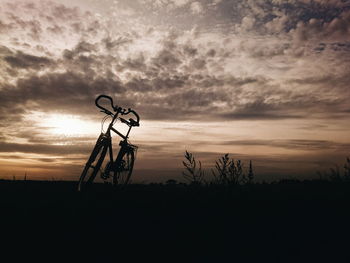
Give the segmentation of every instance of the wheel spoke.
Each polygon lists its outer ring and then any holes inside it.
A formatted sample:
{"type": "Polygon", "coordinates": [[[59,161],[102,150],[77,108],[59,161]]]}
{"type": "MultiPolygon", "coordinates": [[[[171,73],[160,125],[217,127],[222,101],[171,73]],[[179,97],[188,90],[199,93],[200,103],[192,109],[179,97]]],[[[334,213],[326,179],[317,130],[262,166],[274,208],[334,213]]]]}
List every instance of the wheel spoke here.
{"type": "Polygon", "coordinates": [[[128,151],[123,154],[123,155],[122,159],[121,159],[119,164],[117,164],[117,168],[115,172],[114,177],[113,183],[116,184],[121,185],[125,185],[129,183],[133,168],[134,162],[134,152],[132,151],[128,151]]]}
{"type": "Polygon", "coordinates": [[[107,146],[106,139],[101,138],[101,140],[97,142],[90,156],[88,163],[86,164],[79,181],[78,190],[80,191],[87,187],[87,185],[91,184],[99,173],[100,173],[100,167],[102,166],[107,150],[107,146]]]}

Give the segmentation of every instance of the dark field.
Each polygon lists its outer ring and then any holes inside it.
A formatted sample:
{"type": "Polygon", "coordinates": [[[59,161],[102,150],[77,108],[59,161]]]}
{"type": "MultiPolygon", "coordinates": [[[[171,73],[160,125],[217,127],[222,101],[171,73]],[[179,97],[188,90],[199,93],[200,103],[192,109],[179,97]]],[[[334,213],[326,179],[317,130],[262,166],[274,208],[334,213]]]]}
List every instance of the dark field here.
{"type": "Polygon", "coordinates": [[[85,258],[98,262],[113,262],[126,257],[130,259],[139,258],[148,259],[157,257],[165,261],[216,262],[297,262],[302,261],[315,262],[321,259],[330,262],[350,262],[350,215],[349,211],[350,191],[350,184],[319,181],[245,185],[231,188],[217,186],[197,187],[178,185],[131,185],[124,189],[117,189],[98,184],[90,193],[77,193],[75,182],[0,181],[0,190],[2,239],[6,245],[2,247],[4,252],[11,253],[12,257],[38,258],[46,255],[47,259],[78,260],[85,258]]]}

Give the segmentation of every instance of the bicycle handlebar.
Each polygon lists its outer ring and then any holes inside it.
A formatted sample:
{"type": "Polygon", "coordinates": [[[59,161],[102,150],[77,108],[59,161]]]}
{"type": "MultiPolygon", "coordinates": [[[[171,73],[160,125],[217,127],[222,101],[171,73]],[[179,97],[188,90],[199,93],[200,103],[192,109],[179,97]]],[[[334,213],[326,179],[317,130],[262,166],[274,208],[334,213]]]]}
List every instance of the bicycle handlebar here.
{"type": "Polygon", "coordinates": [[[113,115],[112,112],[111,112],[105,108],[100,105],[98,104],[100,103],[98,103],[101,98],[105,98],[109,100],[110,100],[111,106],[113,109],[114,111],[115,109],[115,108],[113,104],[113,100],[110,96],[104,95],[99,95],[95,100],[95,105],[99,108],[104,112],[109,115],[113,115]]]}
{"type": "Polygon", "coordinates": [[[105,98],[109,100],[112,108],[115,112],[121,113],[123,115],[133,114],[137,119],[136,121],[131,118],[129,120],[129,124],[133,126],[139,126],[140,117],[139,116],[135,111],[130,108],[127,110],[117,106],[118,105],[114,106],[113,104],[113,100],[110,96],[104,95],[99,95],[96,99],[95,101],[95,105],[103,111],[101,112],[103,112],[109,115],[113,115],[113,113],[102,106],[98,103],[101,98],[105,98]]]}
{"type": "MultiPolygon", "coordinates": [[[[128,107],[128,111],[125,113],[122,114],[125,115],[130,114],[128,113],[134,114],[137,119],[136,121],[135,121],[132,119],[129,120],[133,120],[131,121],[135,122],[135,124],[139,124],[140,117],[139,116],[135,111],[129,108],[128,107]]],[[[136,125],[138,126],[140,125],[136,125]]]]}

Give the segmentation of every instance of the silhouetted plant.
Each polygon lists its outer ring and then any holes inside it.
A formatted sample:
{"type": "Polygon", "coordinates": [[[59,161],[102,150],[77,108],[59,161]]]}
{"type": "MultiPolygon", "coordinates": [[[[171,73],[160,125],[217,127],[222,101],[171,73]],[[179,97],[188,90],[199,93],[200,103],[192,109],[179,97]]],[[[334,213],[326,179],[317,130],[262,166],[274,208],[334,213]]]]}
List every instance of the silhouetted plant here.
{"type": "Polygon", "coordinates": [[[202,183],[204,179],[204,171],[202,170],[202,166],[200,161],[197,161],[192,153],[190,153],[186,150],[184,157],[187,160],[183,161],[184,168],[185,166],[186,171],[182,173],[185,179],[191,183],[189,184],[202,184],[202,183]]]}
{"type": "Polygon", "coordinates": [[[339,168],[339,166],[335,165],[335,167],[334,168],[330,168],[329,180],[330,179],[332,181],[340,181],[342,180],[339,168]]]}
{"type": "Polygon", "coordinates": [[[246,183],[246,178],[243,172],[243,165],[241,161],[239,160],[236,161],[236,165],[233,159],[232,160],[231,164],[229,167],[229,179],[228,183],[230,184],[237,185],[241,183],[246,183]]]}
{"type": "Polygon", "coordinates": [[[344,175],[341,174],[340,170],[338,165],[336,165],[332,168],[328,169],[330,173],[325,172],[323,173],[319,171],[317,171],[318,176],[319,174],[320,179],[327,179],[336,182],[346,181],[350,181],[350,158],[348,157],[346,158],[346,162],[344,165],[344,175]]]}
{"type": "Polygon", "coordinates": [[[247,183],[252,183],[254,179],[254,174],[253,169],[252,162],[250,159],[249,168],[247,179],[248,179],[247,183]]]}
{"type": "Polygon", "coordinates": [[[344,166],[344,178],[346,181],[350,181],[350,158],[348,157],[347,156],[346,161],[347,161],[344,166]]]}
{"type": "Polygon", "coordinates": [[[216,183],[223,184],[227,184],[228,182],[228,167],[231,165],[231,161],[228,154],[223,155],[218,161],[215,162],[215,164],[216,174],[213,169],[212,172],[212,173],[215,179],[216,183]]]}
{"type": "Polygon", "coordinates": [[[166,181],[166,185],[176,185],[177,183],[177,181],[173,179],[170,179],[166,181]]]}
{"type": "Polygon", "coordinates": [[[316,171],[317,176],[318,174],[319,180],[324,180],[324,174],[322,172],[318,171],[316,171]]]}
{"type": "Polygon", "coordinates": [[[229,158],[229,154],[225,154],[225,155],[215,162],[215,170],[216,171],[212,170],[212,173],[215,179],[214,179],[216,183],[224,185],[236,185],[247,182],[245,176],[243,172],[243,166],[241,161],[237,160],[236,162],[232,159],[229,158]]]}

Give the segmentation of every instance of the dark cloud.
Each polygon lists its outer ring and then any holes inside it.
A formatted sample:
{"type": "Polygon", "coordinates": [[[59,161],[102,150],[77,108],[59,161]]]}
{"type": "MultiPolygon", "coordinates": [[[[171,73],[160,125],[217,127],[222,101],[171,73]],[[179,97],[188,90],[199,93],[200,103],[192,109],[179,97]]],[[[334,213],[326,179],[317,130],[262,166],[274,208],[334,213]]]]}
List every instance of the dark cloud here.
{"type": "Polygon", "coordinates": [[[61,4],[58,4],[51,6],[51,13],[54,18],[63,21],[71,21],[77,19],[81,15],[78,7],[73,7],[73,8],[65,6],[66,5],[61,4]]]}
{"type": "MultiPolygon", "coordinates": [[[[72,65],[72,72],[42,74],[42,75],[33,74],[25,78],[18,79],[16,85],[5,85],[1,91],[3,106],[6,106],[6,111],[12,111],[8,108],[33,103],[32,109],[39,110],[61,110],[74,113],[90,112],[91,103],[99,93],[116,94],[118,101],[124,101],[132,106],[137,104],[146,118],[151,119],[164,119],[172,117],[174,109],[182,112],[184,117],[192,119],[203,114],[232,119],[276,119],[305,117],[299,110],[304,109],[335,109],[345,101],[339,100],[320,99],[314,94],[308,96],[288,91],[283,91],[278,88],[268,88],[270,80],[260,77],[237,78],[229,75],[216,76],[203,74],[195,66],[193,70],[198,70],[195,74],[187,74],[172,70],[159,72],[154,72],[149,68],[156,67],[180,66],[183,60],[158,59],[164,55],[164,51],[160,51],[150,65],[143,56],[133,59],[128,58],[119,64],[120,69],[144,73],[143,77],[131,76],[125,83],[112,74],[101,75],[97,70],[89,67],[102,62],[104,58],[93,55],[78,55],[82,52],[93,52],[97,47],[86,43],[79,43],[72,51],[64,50],[63,55],[70,63],[64,62],[66,66],[72,65]],[[247,85],[260,87],[256,92],[248,91],[247,85]],[[277,95],[280,99],[276,101],[269,98],[277,95]],[[86,72],[91,72],[87,77],[86,72]],[[217,105],[223,105],[219,109],[217,105]]],[[[48,63],[55,64],[51,60],[33,56],[21,55],[21,67],[30,66],[35,69],[41,63],[48,63]]],[[[292,82],[305,85],[309,84],[332,83],[327,76],[320,79],[315,78],[292,80],[292,82]]]]}
{"type": "Polygon", "coordinates": [[[249,109],[248,112],[241,111],[221,114],[220,117],[231,120],[273,120],[294,119],[299,119],[304,117],[301,115],[286,114],[284,115],[280,113],[268,112],[263,112],[261,113],[257,111],[253,112],[249,109]]]}
{"type": "Polygon", "coordinates": [[[181,64],[181,62],[177,55],[173,53],[169,50],[163,49],[165,50],[160,51],[157,56],[152,59],[152,63],[157,67],[162,69],[164,68],[168,68],[170,69],[176,67],[181,64]]]}
{"type": "Polygon", "coordinates": [[[85,41],[82,41],[78,43],[72,52],[73,52],[74,56],[75,55],[86,52],[86,53],[90,53],[91,52],[96,51],[96,47],[95,45],[85,41]]]}
{"type": "Polygon", "coordinates": [[[1,121],[1,125],[5,125],[9,120],[14,119],[20,120],[23,115],[28,111],[34,110],[48,112],[55,112],[59,111],[71,114],[89,114],[95,110],[92,107],[94,101],[97,96],[102,93],[109,94],[122,94],[126,91],[118,80],[104,78],[97,76],[87,76],[82,74],[70,72],[62,73],[50,73],[39,76],[35,74],[26,78],[18,79],[16,85],[4,85],[0,92],[0,112],[4,119],[1,121]]]}
{"type": "Polygon", "coordinates": [[[81,146],[83,145],[63,145],[41,144],[28,144],[12,143],[0,142],[0,151],[3,152],[10,152],[33,153],[37,154],[60,155],[67,155],[82,154],[86,154],[91,150],[91,146],[87,145],[81,146]]]}
{"type": "Polygon", "coordinates": [[[5,56],[12,55],[14,54],[8,47],[0,45],[0,55],[5,56]]]}
{"type": "Polygon", "coordinates": [[[340,143],[332,141],[322,140],[315,140],[293,139],[288,140],[241,140],[225,141],[220,144],[226,145],[230,145],[235,146],[239,145],[252,146],[263,146],[283,148],[291,150],[304,150],[308,151],[329,150],[337,150],[341,151],[346,152],[350,149],[350,143],[340,143]]]}
{"type": "Polygon", "coordinates": [[[16,52],[18,53],[10,56],[5,56],[4,59],[9,65],[16,68],[20,68],[33,69],[37,70],[41,68],[49,66],[53,63],[52,60],[46,57],[36,56],[31,55],[20,52],[16,52]]]}
{"type": "Polygon", "coordinates": [[[123,64],[118,65],[118,70],[123,71],[128,69],[131,70],[140,72],[145,71],[147,71],[147,67],[149,67],[146,65],[144,56],[141,55],[136,58],[128,58],[121,63],[123,64]]]}
{"type": "MultiPolygon", "coordinates": [[[[11,67],[39,70],[51,66],[53,71],[65,69],[64,73],[49,72],[44,74],[29,74],[17,79],[17,84],[4,84],[3,95],[12,98],[22,93],[20,103],[35,102],[44,105],[47,103],[55,107],[78,111],[72,108],[78,101],[83,109],[99,92],[116,94],[127,102],[135,100],[133,104],[145,108],[146,118],[157,119],[160,111],[165,119],[167,112],[172,113],[176,104],[189,113],[197,115],[204,109],[226,118],[269,119],[298,118],[303,116],[298,110],[313,108],[315,104],[321,103],[328,106],[327,110],[332,111],[332,107],[337,110],[339,101],[322,98],[322,94],[307,98],[303,97],[303,92],[292,94],[288,92],[283,93],[279,87],[272,88],[272,78],[254,74],[244,77],[238,76],[233,72],[216,72],[212,70],[221,67],[224,71],[226,60],[235,55],[224,48],[181,41],[182,33],[173,30],[159,39],[160,49],[151,55],[144,53],[134,56],[123,56],[118,52],[118,47],[134,44],[143,33],[115,35],[109,34],[99,40],[83,39],[76,43],[74,47],[64,49],[61,53],[63,60],[46,56],[34,56],[19,51],[3,58],[11,67]],[[112,54],[104,54],[103,50],[110,50],[117,48],[112,54]],[[275,96],[279,96],[279,103],[270,99],[275,96]],[[122,81],[117,74],[125,74],[122,81]],[[68,100],[58,99],[59,94],[68,100]],[[222,105],[220,110],[216,105],[222,105]],[[256,91],[252,92],[254,86],[256,91]]],[[[240,19],[254,15],[254,19],[260,21],[256,26],[260,23],[269,23],[278,17],[275,9],[291,18],[302,23],[309,23],[314,15],[308,6],[313,3],[296,1],[298,11],[295,15],[289,12],[292,8],[291,4],[286,5],[279,1],[240,2],[230,8],[244,10],[240,19]],[[300,11],[299,6],[305,6],[300,11]]],[[[68,24],[79,26],[78,34],[88,33],[92,27],[97,31],[102,23],[92,18],[90,13],[83,14],[78,8],[69,8],[62,5],[53,5],[48,13],[53,19],[53,26],[60,20],[65,20],[68,24]],[[85,16],[91,18],[87,23],[76,24],[76,20],[85,16]]],[[[258,59],[285,55],[292,46],[286,42],[272,44],[267,41],[247,45],[242,43],[238,50],[258,59]]],[[[302,76],[300,80],[293,80],[300,85],[319,85],[339,83],[339,79],[315,76],[306,78],[302,76]]],[[[334,11],[319,10],[318,18],[323,17],[327,23],[331,23],[336,17],[346,17],[344,12],[339,9],[339,5],[334,5],[334,11]]],[[[225,12],[222,8],[233,2],[227,1],[218,2],[213,9],[210,1],[203,1],[202,5],[207,7],[207,12],[225,12]]],[[[320,52],[329,46],[334,50],[339,48],[346,49],[347,45],[342,42],[330,44],[323,43],[316,51],[320,52]]],[[[9,18],[22,25],[28,22],[13,15],[9,18]]],[[[173,8],[172,11],[190,6],[190,2],[173,8]]],[[[284,31],[297,30],[297,24],[284,31]]],[[[284,66],[283,71],[292,70],[291,66],[284,66]]],[[[192,39],[198,39],[198,35],[194,34],[192,39]]],[[[324,5],[320,1],[315,5],[324,5]]]]}
{"type": "Polygon", "coordinates": [[[113,39],[109,36],[105,37],[107,38],[102,39],[102,42],[107,50],[112,50],[112,49],[120,47],[120,46],[129,44],[133,41],[132,38],[123,36],[118,37],[117,39],[113,39]]]}
{"type": "Polygon", "coordinates": [[[47,27],[47,31],[51,32],[57,35],[63,34],[65,30],[65,28],[57,25],[56,24],[53,26],[47,27]]]}

